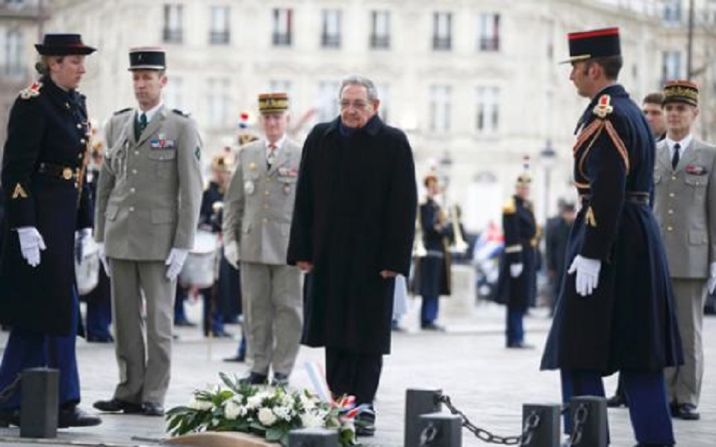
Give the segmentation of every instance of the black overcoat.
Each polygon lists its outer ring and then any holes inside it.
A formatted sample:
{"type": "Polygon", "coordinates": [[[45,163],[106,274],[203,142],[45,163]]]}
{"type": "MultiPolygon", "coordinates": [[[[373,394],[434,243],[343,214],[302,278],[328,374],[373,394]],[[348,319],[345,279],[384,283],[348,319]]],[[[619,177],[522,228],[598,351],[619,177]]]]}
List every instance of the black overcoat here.
{"type": "Polygon", "coordinates": [[[448,221],[442,221],[446,218],[440,207],[433,199],[428,198],[426,202],[419,206],[419,216],[424,246],[427,252],[426,257],[416,258],[415,268],[419,270],[419,294],[426,297],[437,297],[441,295],[446,296],[451,294],[451,260],[450,253],[447,248],[449,241],[452,237],[452,227],[448,221]]]}
{"type": "Polygon", "coordinates": [[[364,127],[350,135],[342,135],[339,119],[316,125],[308,136],[303,149],[287,258],[289,264],[294,265],[300,260],[314,263],[312,274],[307,277],[305,290],[303,343],[309,346],[328,346],[359,353],[381,354],[390,352],[390,326],[392,314],[394,281],[380,277],[379,271],[390,270],[408,276],[414,234],[417,200],[415,174],[411,148],[403,131],[386,125],[375,115],[364,127]]]}
{"type": "Polygon", "coordinates": [[[496,302],[503,304],[507,304],[512,308],[525,310],[535,302],[537,285],[536,280],[536,273],[538,269],[538,253],[536,248],[537,244],[538,230],[531,202],[524,200],[517,196],[512,196],[503,208],[502,219],[503,232],[505,240],[505,249],[501,255],[498,282],[496,290],[496,302]],[[517,277],[513,278],[510,273],[510,265],[519,263],[523,265],[522,273],[517,277]]]}
{"type": "Polygon", "coordinates": [[[63,166],[76,170],[81,164],[89,131],[84,97],[76,92],[62,90],[47,77],[43,77],[40,81],[22,92],[13,104],[10,115],[1,176],[6,206],[5,223],[2,231],[3,249],[0,261],[0,323],[53,335],[67,335],[74,333],[72,300],[75,278],[73,255],[75,230],[92,226],[88,189],[84,184],[80,201],[75,179],[66,180],[59,175],[42,174],[37,171],[42,163],[54,166],[63,166]],[[16,228],[35,226],[42,236],[47,248],[41,252],[41,264],[33,269],[22,257],[16,228]]]}
{"type": "Polygon", "coordinates": [[[574,179],[583,202],[571,232],[565,265],[569,266],[576,255],[602,260],[598,287],[591,296],[583,297],[576,293],[574,273],[565,276],[542,361],[542,369],[573,369],[597,371],[607,375],[617,370],[656,371],[682,363],[681,342],[674,314],[673,299],[667,262],[658,227],[648,202],[653,186],[655,144],[646,121],[639,109],[621,85],[612,85],[594,98],[580,120],[581,131],[574,147],[574,179]]]}

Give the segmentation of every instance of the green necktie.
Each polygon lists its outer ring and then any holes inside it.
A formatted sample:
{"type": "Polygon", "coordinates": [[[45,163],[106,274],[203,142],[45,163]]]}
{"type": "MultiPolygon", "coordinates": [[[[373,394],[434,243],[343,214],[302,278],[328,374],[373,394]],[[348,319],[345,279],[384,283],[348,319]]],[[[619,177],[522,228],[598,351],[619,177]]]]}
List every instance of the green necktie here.
{"type": "Polygon", "coordinates": [[[140,137],[143,131],[147,126],[147,117],[145,113],[141,113],[135,123],[134,132],[135,130],[135,140],[139,140],[140,137]]]}

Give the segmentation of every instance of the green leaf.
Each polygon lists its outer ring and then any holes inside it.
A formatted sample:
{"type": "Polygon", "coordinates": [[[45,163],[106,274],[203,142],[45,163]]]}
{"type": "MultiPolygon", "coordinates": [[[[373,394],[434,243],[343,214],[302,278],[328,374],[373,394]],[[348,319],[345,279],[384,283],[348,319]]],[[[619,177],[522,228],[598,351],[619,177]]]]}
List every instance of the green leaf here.
{"type": "Polygon", "coordinates": [[[265,439],[270,442],[275,442],[280,440],[283,436],[285,432],[283,429],[275,427],[271,427],[266,430],[265,439]]]}

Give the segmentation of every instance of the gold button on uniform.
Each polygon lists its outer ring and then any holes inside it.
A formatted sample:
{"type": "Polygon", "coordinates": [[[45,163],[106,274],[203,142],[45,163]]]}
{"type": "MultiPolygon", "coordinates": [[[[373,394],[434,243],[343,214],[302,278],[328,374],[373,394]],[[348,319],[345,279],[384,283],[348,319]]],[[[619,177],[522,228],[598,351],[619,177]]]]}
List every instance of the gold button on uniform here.
{"type": "Polygon", "coordinates": [[[667,231],[671,232],[672,230],[673,232],[673,228],[672,226],[668,226],[667,229],[667,231]]]}
{"type": "Polygon", "coordinates": [[[669,197],[673,198],[674,196],[675,198],[675,194],[672,192],[673,193],[669,193],[669,197]]]}
{"type": "Polygon", "coordinates": [[[677,179],[677,177],[676,176],[672,176],[671,179],[673,181],[677,179]]]}
{"type": "Polygon", "coordinates": [[[671,209],[669,209],[668,212],[668,214],[672,215],[673,213],[674,215],[674,211],[671,209]]]}
{"type": "Polygon", "coordinates": [[[134,211],[134,207],[130,206],[129,208],[129,212],[133,212],[134,211]]]}

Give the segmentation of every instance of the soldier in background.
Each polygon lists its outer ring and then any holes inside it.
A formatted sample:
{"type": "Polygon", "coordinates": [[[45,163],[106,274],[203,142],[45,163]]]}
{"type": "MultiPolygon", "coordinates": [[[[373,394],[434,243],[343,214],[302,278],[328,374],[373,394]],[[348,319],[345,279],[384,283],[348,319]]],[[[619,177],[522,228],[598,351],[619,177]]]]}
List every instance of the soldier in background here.
{"type": "Polygon", "coordinates": [[[193,244],[199,213],[202,185],[200,161],[201,148],[195,122],[181,111],[167,109],[162,103],[161,92],[167,81],[165,52],[158,48],[134,48],[129,54],[134,91],[139,107],[117,111],[105,127],[108,152],[100,174],[97,197],[95,238],[100,245],[100,256],[111,279],[116,353],[120,374],[120,380],[111,399],[95,402],[95,408],[109,412],[140,413],[149,416],[162,416],[164,400],[170,382],[173,309],[177,277],[193,244]],[[144,335],[143,307],[146,309],[146,346],[144,335]]]}
{"type": "Polygon", "coordinates": [[[297,267],[286,265],[286,255],[301,154],[300,146],[286,137],[289,101],[285,93],[259,94],[258,101],[261,127],[266,138],[243,146],[239,152],[237,165],[225,197],[223,219],[224,254],[233,266],[240,264],[242,302],[247,341],[252,353],[253,364],[249,375],[241,380],[250,384],[267,384],[270,370],[273,370],[272,384],[286,387],[298,352],[302,326],[301,276],[297,267]]]}
{"type": "Polygon", "coordinates": [[[546,257],[546,261],[549,281],[552,294],[550,305],[552,315],[560,292],[566,268],[565,263],[567,244],[571,228],[575,218],[575,208],[574,203],[561,202],[559,206],[559,215],[548,220],[545,233],[546,257]]]}
{"type": "Polygon", "coordinates": [[[523,318],[530,304],[534,302],[536,294],[536,285],[538,230],[533,210],[533,206],[529,198],[531,178],[526,169],[524,173],[518,176],[515,186],[515,194],[507,200],[502,211],[502,222],[505,241],[505,248],[501,262],[497,290],[497,301],[506,305],[506,347],[518,349],[533,348],[534,347],[524,342],[524,335],[523,318]]]}
{"type": "Polygon", "coordinates": [[[445,213],[435,199],[440,191],[437,176],[430,174],[425,177],[423,182],[426,189],[426,201],[419,206],[419,216],[423,243],[426,250],[426,256],[418,258],[419,278],[419,292],[422,298],[422,303],[420,317],[420,327],[424,330],[442,331],[445,329],[436,323],[439,310],[439,296],[444,295],[450,295],[450,263],[450,254],[448,250],[449,239],[452,235],[452,227],[445,213]]]}
{"type": "Polygon", "coordinates": [[[692,129],[699,112],[698,103],[699,96],[698,87],[693,82],[680,80],[667,82],[664,88],[664,99],[663,104],[667,125],[666,138],[657,144],[654,174],[654,213],[659,224],[668,260],[675,302],[675,308],[684,350],[684,364],[674,368],[667,368],[665,374],[668,395],[671,405],[672,416],[686,420],[697,420],[700,416],[696,409],[699,403],[703,373],[703,361],[702,326],[706,284],[709,292],[713,292],[716,285],[716,147],[693,138],[692,129]]]}

